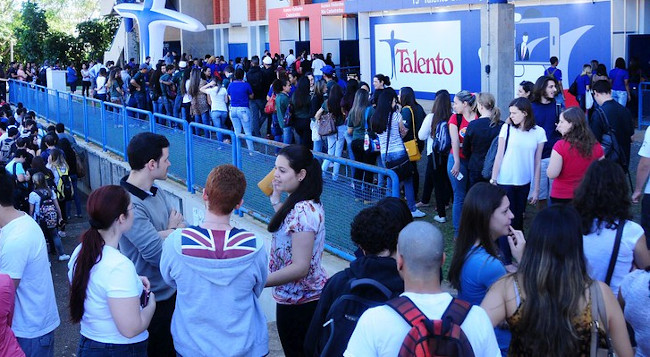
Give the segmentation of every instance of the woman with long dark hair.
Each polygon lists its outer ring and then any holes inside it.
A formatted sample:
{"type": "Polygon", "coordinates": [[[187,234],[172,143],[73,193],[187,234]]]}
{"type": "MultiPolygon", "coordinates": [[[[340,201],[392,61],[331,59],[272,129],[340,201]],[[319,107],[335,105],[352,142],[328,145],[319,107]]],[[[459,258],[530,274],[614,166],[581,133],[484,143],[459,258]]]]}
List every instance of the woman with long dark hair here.
{"type": "MultiPolygon", "coordinates": [[[[239,68],[235,71],[234,80],[227,88],[230,107],[230,113],[231,119],[235,133],[240,134],[243,132],[247,135],[252,135],[252,126],[249,104],[249,100],[253,99],[254,95],[250,84],[244,81],[244,73],[243,69],[239,68]]],[[[246,140],[247,146],[250,152],[254,151],[254,146],[252,140],[246,140]]]]}
{"type": "Polygon", "coordinates": [[[468,163],[462,150],[466,129],[470,122],[476,119],[476,96],[465,89],[455,95],[453,103],[454,114],[449,118],[448,126],[451,140],[451,154],[447,163],[447,169],[453,192],[452,218],[455,236],[458,232],[460,218],[463,204],[468,187],[469,175],[467,167],[468,163]]]}
{"type": "MultiPolygon", "coordinates": [[[[345,134],[347,130],[345,123],[345,119],[340,104],[343,97],[343,90],[338,84],[334,84],[329,90],[327,99],[323,104],[323,106],[316,115],[318,121],[324,113],[331,113],[334,117],[334,123],[336,127],[336,132],[322,138],[326,140],[327,146],[327,154],[336,157],[341,157],[345,141],[345,134]]],[[[337,179],[340,168],[340,163],[335,162],[333,166],[332,177],[333,181],[337,179]]],[[[322,166],[322,171],[327,172],[330,164],[330,160],[324,159],[322,166]]]]}
{"type": "MultiPolygon", "coordinates": [[[[421,128],[426,114],[423,108],[416,100],[414,90],[410,87],[401,87],[399,94],[402,119],[407,132],[402,138],[405,143],[411,140],[416,140],[418,145],[418,149],[421,153],[424,148],[424,142],[417,137],[417,134],[421,128]]],[[[417,161],[411,161],[414,174],[413,179],[414,192],[415,200],[418,201],[419,181],[419,176],[417,161]]]]}
{"type": "MultiPolygon", "coordinates": [[[[479,305],[485,296],[490,286],[507,273],[503,263],[500,259],[499,252],[496,242],[501,236],[512,235],[523,235],[511,227],[513,215],[510,209],[510,202],[503,189],[483,182],[475,184],[468,192],[463,208],[461,222],[449,271],[448,278],[454,288],[458,290],[458,297],[474,305],[479,305]]],[[[510,340],[510,334],[507,329],[496,328],[495,333],[501,350],[506,353],[510,340]]],[[[520,258],[523,244],[513,254],[520,258]]]]}
{"type": "Polygon", "coordinates": [[[311,110],[310,101],[310,80],[307,76],[303,76],[298,80],[298,84],[291,98],[291,102],[293,106],[294,120],[294,128],[300,139],[300,144],[310,149],[312,146],[310,122],[311,124],[310,108],[311,110]]]}
{"type": "Polygon", "coordinates": [[[631,97],[629,83],[629,73],[626,68],[625,58],[618,57],[615,62],[615,68],[609,71],[609,78],[611,79],[612,89],[612,98],[624,107],[626,106],[628,101],[631,97]]]}
{"type": "Polygon", "coordinates": [[[68,276],[71,284],[69,306],[72,322],[81,324],[81,337],[76,356],[113,356],[118,355],[147,356],[147,329],[156,308],[155,295],[149,291],[149,282],[147,278],[138,276],[133,263],[118,250],[118,245],[123,233],[129,230],[133,223],[133,213],[129,195],[121,186],[109,185],[101,187],[90,194],[87,203],[90,227],[81,235],[81,243],[74,251],[68,265],[69,269],[68,276]],[[148,297],[143,306],[141,296],[148,297]]]}
{"type": "MultiPolygon", "coordinates": [[[[348,115],[347,120],[348,126],[347,133],[352,139],[350,147],[353,154],[354,160],[365,164],[374,165],[379,154],[378,152],[364,149],[364,138],[367,131],[371,135],[368,130],[369,126],[368,122],[372,115],[374,110],[370,103],[368,93],[365,89],[359,89],[356,93],[353,103],[354,103],[348,115]]],[[[354,190],[355,200],[371,201],[371,186],[373,182],[373,173],[357,168],[354,172],[354,190]],[[362,191],[362,179],[364,183],[362,191]]]]}
{"type": "MultiPolygon", "coordinates": [[[[200,89],[207,84],[206,80],[202,78],[202,75],[209,76],[210,68],[206,67],[202,70],[196,68],[192,69],[190,77],[188,94],[191,96],[190,109],[190,115],[194,117],[194,122],[206,125],[211,125],[210,112],[210,107],[206,93],[200,91],[200,89]]],[[[198,130],[199,135],[203,135],[203,130],[198,130]]]]}
{"type": "Polygon", "coordinates": [[[635,222],[631,221],[632,216],[630,212],[631,202],[628,182],[622,168],[616,163],[609,160],[600,160],[592,163],[587,170],[581,183],[576,189],[573,204],[581,216],[584,251],[588,266],[588,272],[592,279],[607,282],[616,296],[619,292],[620,284],[625,275],[634,267],[644,267],[650,265],[650,252],[646,245],[646,239],[643,228],[635,222]],[[608,272],[610,259],[615,259],[615,263],[612,273],[608,272]],[[620,242],[615,243],[618,229],[622,229],[620,242]],[[615,244],[618,244],[618,255],[612,257],[615,244]]]}
{"type": "MultiPolygon", "coordinates": [[[[342,99],[340,104],[342,112],[345,119],[345,123],[349,124],[347,119],[352,108],[354,104],[356,92],[358,91],[359,87],[359,82],[355,79],[349,79],[346,84],[345,92],[342,99]]],[[[349,131],[346,131],[344,136],[346,144],[349,160],[355,160],[355,153],[351,147],[353,138],[349,131]]],[[[356,171],[356,168],[352,168],[353,176],[356,171]]]]}
{"type": "Polygon", "coordinates": [[[448,90],[439,90],[436,94],[431,113],[426,116],[418,133],[419,140],[426,140],[427,167],[426,168],[422,200],[416,204],[416,207],[426,207],[430,206],[431,191],[435,191],[436,207],[437,214],[433,219],[441,224],[446,222],[446,208],[451,198],[452,187],[446,170],[449,153],[449,151],[439,151],[434,150],[433,145],[438,129],[446,130],[445,126],[452,113],[450,96],[448,90]],[[444,126],[440,125],[442,122],[444,126]]]}
{"type": "Polygon", "coordinates": [[[587,169],[592,162],[603,158],[604,152],[601,145],[596,140],[585,119],[584,111],[577,107],[571,107],[560,114],[556,130],[563,136],[553,147],[547,171],[548,179],[554,179],[550,194],[551,203],[568,203],[573,199],[574,191],[580,183],[587,169]]]}
{"type": "Polygon", "coordinates": [[[581,231],[581,217],[571,205],[554,205],[539,212],[533,221],[526,242],[521,234],[509,237],[511,248],[526,244],[517,272],[506,276],[492,285],[481,305],[489,315],[494,327],[506,320],[512,333],[508,356],[585,356],[596,355],[591,349],[592,325],[598,317],[592,315],[592,305],[598,303],[597,295],[601,295],[604,306],[598,306],[607,321],[608,331],[602,331],[601,323],[598,335],[599,347],[603,347],[605,332],[611,337],[616,355],[631,357],[633,353],[621,308],[607,285],[593,280],[588,276],[581,231]]]}
{"type": "Polygon", "coordinates": [[[513,228],[521,230],[523,227],[523,216],[526,206],[526,201],[533,185],[532,194],[529,202],[534,205],[538,200],[540,184],[542,150],[547,139],[544,128],[536,125],[530,100],[523,98],[516,98],[510,104],[509,114],[506,124],[502,126],[499,135],[498,148],[493,167],[490,183],[499,185],[507,192],[511,205],[511,209],[514,215],[513,228]]]}
{"type": "MultiPolygon", "coordinates": [[[[400,112],[398,106],[398,97],[394,90],[389,88],[382,92],[377,103],[376,109],[371,118],[371,123],[370,128],[378,135],[380,144],[380,154],[385,167],[392,169],[391,165],[402,163],[409,160],[401,135],[405,130],[400,112]]],[[[408,206],[414,218],[420,218],[425,216],[425,213],[417,209],[415,200],[413,182],[412,166],[407,162],[409,172],[400,179],[400,183],[404,183],[404,192],[408,206]]]]}
{"type": "Polygon", "coordinates": [[[315,117],[317,113],[320,109],[324,102],[327,98],[327,88],[325,80],[321,79],[322,80],[317,80],[314,84],[314,89],[310,99],[310,117],[311,121],[310,126],[312,132],[313,151],[316,152],[323,152],[324,142],[326,146],[326,140],[325,140],[317,134],[318,126],[317,126],[315,117]],[[316,135],[313,134],[315,131],[316,135]]]}
{"type": "Polygon", "coordinates": [[[323,185],[321,168],[309,149],[301,145],[289,145],[280,150],[275,162],[275,172],[273,182],[273,192],[270,197],[271,204],[275,212],[268,226],[268,231],[273,233],[270,260],[270,273],[267,278],[266,287],[273,287],[273,296],[277,303],[276,312],[278,333],[286,356],[303,356],[304,338],[327,278],[326,273],[321,264],[325,240],[325,225],[323,205],[320,201],[323,185]],[[287,193],[288,197],[283,203],[281,200],[282,193],[287,193]]]}

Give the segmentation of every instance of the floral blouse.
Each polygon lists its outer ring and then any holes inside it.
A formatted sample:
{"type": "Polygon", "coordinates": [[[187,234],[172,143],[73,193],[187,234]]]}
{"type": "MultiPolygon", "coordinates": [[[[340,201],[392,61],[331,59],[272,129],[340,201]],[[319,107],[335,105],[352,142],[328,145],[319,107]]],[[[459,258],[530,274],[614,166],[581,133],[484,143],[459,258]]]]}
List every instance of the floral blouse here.
{"type": "Polygon", "coordinates": [[[273,288],[273,297],[280,304],[302,304],[320,299],[321,292],[327,280],[327,275],[321,264],[325,240],[324,210],[322,204],[310,200],[297,202],[294,207],[287,215],[279,230],[274,233],[271,246],[269,269],[273,273],[291,264],[291,253],[292,233],[305,232],[315,232],[315,238],[309,272],[305,278],[282,285],[273,288]]]}

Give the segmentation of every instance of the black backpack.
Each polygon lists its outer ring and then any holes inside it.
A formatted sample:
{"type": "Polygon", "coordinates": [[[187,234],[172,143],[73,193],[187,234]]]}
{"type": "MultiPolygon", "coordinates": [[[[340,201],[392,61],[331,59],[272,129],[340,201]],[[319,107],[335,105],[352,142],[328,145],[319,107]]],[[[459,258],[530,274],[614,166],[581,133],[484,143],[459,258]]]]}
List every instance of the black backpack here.
{"type": "Polygon", "coordinates": [[[1,164],[5,164],[11,160],[12,158],[12,148],[14,143],[14,139],[9,137],[6,138],[0,142],[0,162],[1,164]]]}
{"type": "Polygon", "coordinates": [[[57,213],[55,202],[50,189],[38,189],[34,191],[40,197],[39,212],[36,218],[37,222],[41,227],[49,229],[56,228],[58,224],[58,211],[57,213]]]}
{"type": "Polygon", "coordinates": [[[628,162],[626,153],[620,145],[616,136],[616,132],[610,123],[604,110],[600,106],[597,110],[606,129],[603,134],[600,142],[604,150],[605,158],[619,164],[623,168],[625,172],[628,172],[627,164],[628,162]]]}
{"type": "Polygon", "coordinates": [[[330,356],[342,356],[344,351],[361,315],[368,309],[374,307],[382,305],[393,297],[398,295],[376,280],[368,278],[354,279],[349,281],[349,292],[337,298],[331,306],[326,316],[320,336],[320,345],[317,349],[321,357],[330,356]],[[382,296],[379,300],[368,298],[371,296],[382,296]],[[380,295],[371,293],[376,291],[380,292],[380,295]]]}

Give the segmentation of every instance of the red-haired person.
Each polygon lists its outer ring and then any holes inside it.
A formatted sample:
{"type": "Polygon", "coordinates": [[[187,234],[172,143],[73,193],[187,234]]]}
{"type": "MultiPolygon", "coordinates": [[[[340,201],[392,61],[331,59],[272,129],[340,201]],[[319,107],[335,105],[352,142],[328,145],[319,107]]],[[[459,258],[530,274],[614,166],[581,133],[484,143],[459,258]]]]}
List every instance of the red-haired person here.
{"type": "Polygon", "coordinates": [[[108,185],[94,191],[88,196],[87,206],[90,228],[81,235],[81,243],[73,252],[69,265],[68,277],[71,283],[69,307],[72,322],[81,324],[81,336],[76,356],[113,356],[128,353],[129,356],[147,356],[148,327],[156,307],[155,297],[150,288],[148,279],[137,275],[134,264],[117,249],[123,233],[129,230],[133,224],[133,209],[128,192],[119,186],[108,185]]]}
{"type": "Polygon", "coordinates": [[[162,276],[166,283],[177,289],[176,307],[173,314],[171,329],[177,354],[185,356],[263,356],[268,354],[268,331],[265,317],[258,299],[264,288],[268,272],[268,259],[262,238],[231,225],[230,218],[233,211],[242,205],[246,184],[244,173],[232,165],[222,165],[213,169],[208,176],[202,196],[207,208],[204,220],[200,225],[177,229],[164,242],[160,265],[162,276]]]}

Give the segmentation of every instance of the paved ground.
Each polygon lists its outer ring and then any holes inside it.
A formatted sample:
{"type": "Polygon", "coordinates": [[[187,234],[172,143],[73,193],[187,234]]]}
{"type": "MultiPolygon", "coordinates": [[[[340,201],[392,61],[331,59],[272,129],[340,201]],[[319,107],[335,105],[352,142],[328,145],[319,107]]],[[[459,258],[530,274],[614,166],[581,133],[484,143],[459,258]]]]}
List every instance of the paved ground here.
{"type": "MultiPolygon", "coordinates": [[[[79,324],[71,324],[68,309],[69,290],[67,262],[58,262],[55,256],[51,255],[53,279],[58,308],[61,320],[61,324],[57,329],[55,333],[55,357],[62,357],[76,356],[76,351],[79,339],[79,324]]],[[[72,218],[67,227],[67,237],[62,239],[64,247],[66,253],[70,254],[78,244],[80,235],[88,228],[87,217],[84,204],[83,218],[72,218]]],[[[274,323],[269,323],[270,347],[270,357],[277,357],[284,356],[282,350],[274,323]]],[[[83,203],[86,197],[84,195],[83,203]]]]}

